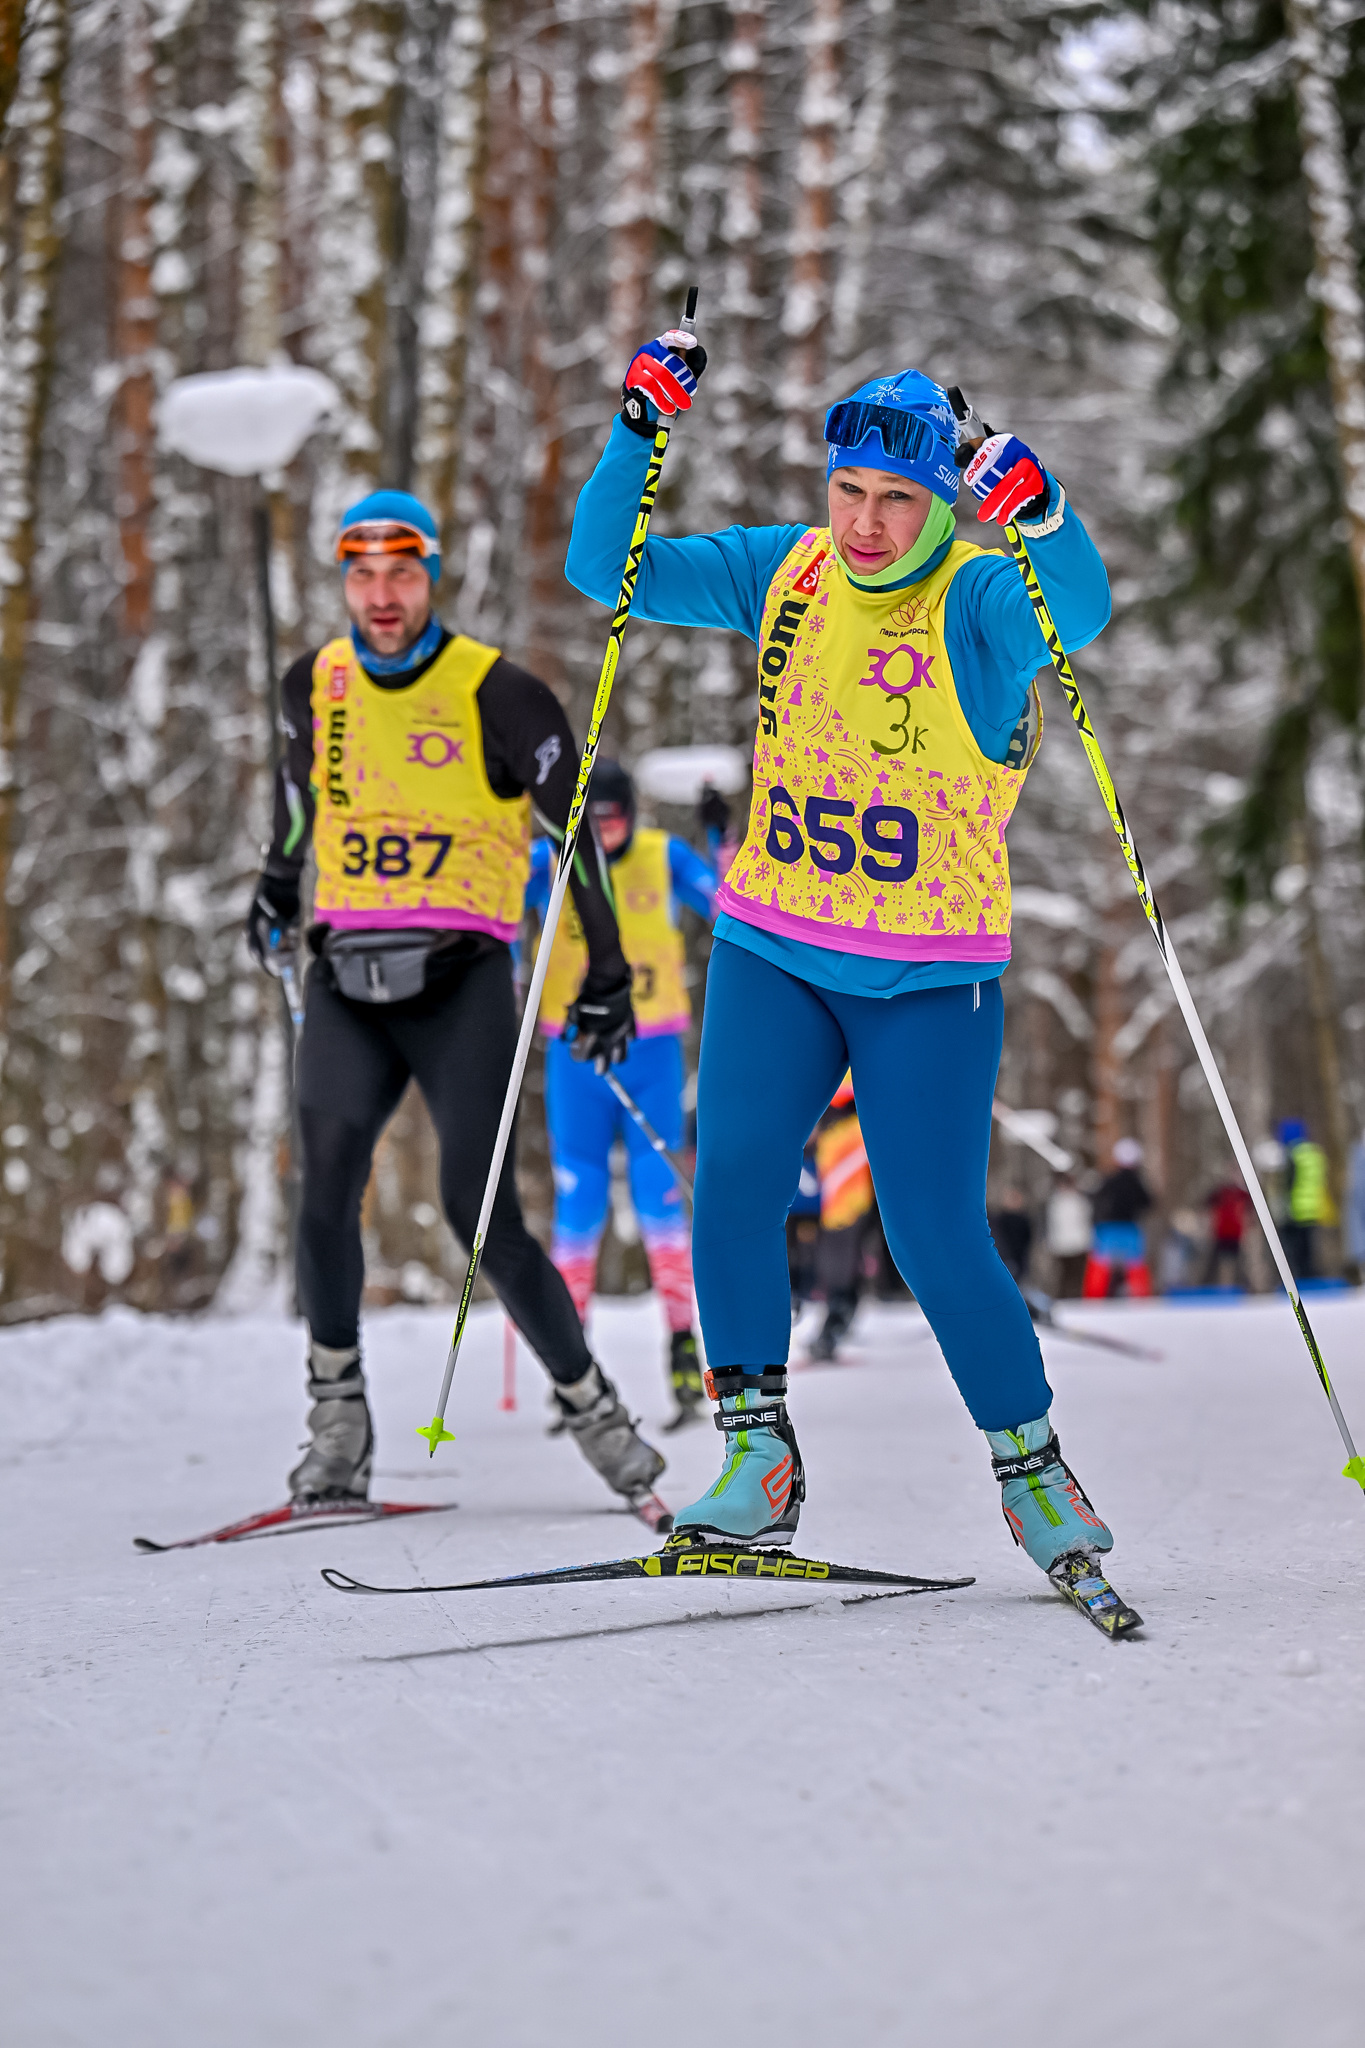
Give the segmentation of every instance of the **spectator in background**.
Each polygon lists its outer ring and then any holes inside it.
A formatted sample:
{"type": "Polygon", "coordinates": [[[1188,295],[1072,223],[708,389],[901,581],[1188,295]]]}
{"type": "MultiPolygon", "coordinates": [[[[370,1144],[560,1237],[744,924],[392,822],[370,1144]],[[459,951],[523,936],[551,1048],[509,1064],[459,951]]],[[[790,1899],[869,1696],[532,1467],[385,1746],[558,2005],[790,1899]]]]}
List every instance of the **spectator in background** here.
{"type": "Polygon", "coordinates": [[[1057,1176],[1047,1205],[1045,1229],[1047,1247],[1056,1262],[1055,1295],[1060,1298],[1076,1298],[1081,1295],[1086,1265],[1093,1238],[1091,1206],[1071,1173],[1062,1173],[1057,1176]]]}
{"type": "Polygon", "coordinates": [[[1250,1196],[1240,1181],[1230,1176],[1218,1184],[1206,1197],[1205,1206],[1209,1212],[1211,1234],[1203,1280],[1205,1287],[1218,1286],[1224,1266],[1231,1266],[1231,1287],[1245,1292],[1246,1282],[1242,1250],[1244,1230],[1251,1205],[1250,1196]]]}
{"type": "Polygon", "coordinates": [[[1359,1274],[1365,1267],[1365,1133],[1352,1148],[1349,1162],[1345,1237],[1347,1259],[1359,1274]]]}
{"type": "Polygon", "coordinates": [[[1175,1211],[1170,1218],[1161,1247],[1159,1271],[1159,1286],[1163,1293],[1186,1289],[1193,1284],[1202,1233],[1200,1216],[1194,1211],[1183,1207],[1175,1211]]]}
{"type": "Polygon", "coordinates": [[[813,1298],[817,1285],[817,1249],[820,1230],[820,1187],[813,1133],[804,1150],[797,1193],[788,1212],[786,1235],[791,1289],[793,1322],[798,1318],[807,1302],[813,1298]]]}
{"type": "Polygon", "coordinates": [[[1280,1231],[1292,1274],[1296,1280],[1312,1279],[1315,1272],[1317,1226],[1336,1220],[1328,1186],[1326,1157],[1321,1147],[1310,1139],[1306,1125],[1300,1119],[1286,1119],[1280,1123],[1278,1136],[1286,1151],[1285,1218],[1280,1231]]]}
{"type": "Polygon", "coordinates": [[[1033,1224],[1028,1214],[1024,1194],[1015,1186],[1009,1186],[1003,1192],[1000,1208],[989,1214],[988,1221],[997,1249],[1010,1275],[1022,1289],[1026,1281],[1033,1238],[1033,1224]]]}
{"type": "Polygon", "coordinates": [[[1096,1192],[1093,1205],[1094,1235],[1083,1287],[1084,1296],[1093,1300],[1124,1295],[1150,1297],[1152,1286],[1141,1219],[1153,1206],[1153,1198],[1139,1170],[1144,1155],[1139,1141],[1125,1136],[1114,1146],[1113,1167],[1096,1192]]]}
{"type": "Polygon", "coordinates": [[[851,1076],[847,1073],[817,1128],[815,1144],[820,1193],[820,1231],[816,1254],[816,1278],[826,1297],[825,1324],[810,1345],[811,1361],[834,1362],[840,1344],[852,1326],[861,1289],[863,1246],[877,1219],[872,1175],[857,1114],[851,1076]]]}

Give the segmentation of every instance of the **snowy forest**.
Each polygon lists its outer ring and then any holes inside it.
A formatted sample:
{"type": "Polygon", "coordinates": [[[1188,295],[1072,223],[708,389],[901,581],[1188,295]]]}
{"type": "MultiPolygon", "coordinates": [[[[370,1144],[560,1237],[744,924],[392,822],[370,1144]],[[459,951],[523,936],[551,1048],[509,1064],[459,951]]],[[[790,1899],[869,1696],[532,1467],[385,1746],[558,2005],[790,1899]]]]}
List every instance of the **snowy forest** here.
{"type": "MultiPolygon", "coordinates": [[[[1365,1112],[1360,626],[1365,578],[1365,334],[1359,287],[1365,136],[1365,10],[1309,0],[1158,0],[1129,8],[1021,0],[4,0],[0,0],[0,389],[0,861],[2,1319],[12,1322],[120,1299],[152,1310],[247,1306],[284,1285],[291,1181],[287,1017],[241,935],[266,826],[276,674],[342,622],[332,543],[340,507],[378,483],[421,492],[444,531],[441,614],[549,680],[582,734],[607,623],[561,573],[574,500],[603,440],[632,348],[674,320],[693,279],[710,366],[695,410],[674,435],[657,518],[662,532],[823,515],[823,410],[868,376],[916,364],[1036,447],[1082,513],[1110,568],[1115,617],[1076,670],[1246,1133],[1273,1170],[1276,1120],[1301,1116],[1325,1148],[1337,1201],[1365,1112]],[[284,363],[323,373],[336,399],[292,463],[257,480],[198,467],[166,446],[160,407],[171,381],[196,372],[284,363]],[[266,536],[276,645],[267,648],[256,544],[266,536]]],[[[1047,738],[1010,838],[1017,894],[1000,1097],[1085,1166],[1105,1166],[1120,1135],[1140,1137],[1163,1217],[1198,1207],[1229,1162],[1225,1139],[1059,689],[1044,675],[1047,738]]],[[[752,742],[757,682],[748,643],[632,625],[608,733],[626,763],[658,745],[752,742]]],[[[438,1298],[459,1258],[435,1205],[430,1129],[411,1094],[379,1152],[365,1217],[376,1298],[438,1298]]],[[[534,1085],[523,1110],[522,1181],[532,1222],[549,1220],[545,1145],[534,1085]]],[[[1002,1139],[993,1172],[1038,1202],[1051,1178],[1041,1160],[1002,1139]]],[[[958,530],[1003,546],[963,502],[958,530]]],[[[699,997],[707,944],[690,935],[699,997]]]]}

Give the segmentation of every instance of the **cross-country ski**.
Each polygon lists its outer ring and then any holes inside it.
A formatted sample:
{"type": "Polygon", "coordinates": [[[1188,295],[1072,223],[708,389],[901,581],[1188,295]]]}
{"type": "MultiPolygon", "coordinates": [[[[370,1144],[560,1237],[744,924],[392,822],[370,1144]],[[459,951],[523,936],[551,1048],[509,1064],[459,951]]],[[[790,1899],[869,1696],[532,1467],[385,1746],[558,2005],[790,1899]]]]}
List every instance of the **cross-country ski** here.
{"type": "Polygon", "coordinates": [[[897,1587],[916,1592],[956,1591],[975,1583],[971,1578],[926,1579],[879,1569],[810,1559],[778,1549],[767,1550],[683,1542],[657,1553],[446,1585],[372,1586],[331,1567],[322,1567],[321,1577],[337,1591],[366,1594],[435,1593],[496,1590],[543,1585],[593,1583],[612,1580],[723,1579],[756,1583],[851,1583],[897,1587]]]}
{"type": "Polygon", "coordinates": [[[160,1542],[139,1535],[133,1538],[134,1547],[145,1553],[161,1553],[213,1544],[231,1543],[309,1528],[343,1526],[453,1510],[455,1503],[399,1503],[368,1499],[362,1500],[295,1500],[196,1536],[160,1542]]]}

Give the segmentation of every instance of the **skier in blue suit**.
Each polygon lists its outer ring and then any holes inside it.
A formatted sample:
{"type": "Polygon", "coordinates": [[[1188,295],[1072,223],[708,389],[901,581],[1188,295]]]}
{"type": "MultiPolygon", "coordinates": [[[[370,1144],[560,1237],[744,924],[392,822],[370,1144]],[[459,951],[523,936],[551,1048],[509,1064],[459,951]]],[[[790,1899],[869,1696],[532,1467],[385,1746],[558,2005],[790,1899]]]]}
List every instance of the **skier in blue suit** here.
{"type": "MultiPolygon", "coordinates": [[[[720,890],[700,1063],[694,1257],[697,1294],[726,1455],[719,1480],[675,1522],[707,1541],[790,1542],[806,1482],[786,1401],[789,1316],[784,1227],[808,1132],[851,1067],[888,1246],[925,1312],[974,1419],[986,1436],[1008,1526],[1035,1562],[1068,1585],[1083,1583],[1113,1538],[1061,1458],[1039,1346],[1027,1307],[993,1246],[984,1207],[992,1098],[1002,1039],[1001,977],[1009,959],[1010,886],[1003,834],[1040,740],[1041,708],[1033,679],[1049,658],[1022,580],[1008,557],[955,538],[955,505],[964,482],[985,520],[1019,523],[1056,624],[1069,648],[1083,647],[1105,626],[1111,605],[1103,563],[1059,484],[1016,436],[992,434],[960,472],[954,414],[945,390],[914,369],[864,385],[826,417],[828,524],[764,526],[647,541],[633,607],[643,619],[745,633],[759,648],[759,715],[749,830],[720,890]]],[[[658,414],[688,410],[706,359],[692,336],[677,330],[640,349],[626,374],[621,415],[578,501],[565,573],[578,590],[607,605],[615,600],[658,414]]]]}

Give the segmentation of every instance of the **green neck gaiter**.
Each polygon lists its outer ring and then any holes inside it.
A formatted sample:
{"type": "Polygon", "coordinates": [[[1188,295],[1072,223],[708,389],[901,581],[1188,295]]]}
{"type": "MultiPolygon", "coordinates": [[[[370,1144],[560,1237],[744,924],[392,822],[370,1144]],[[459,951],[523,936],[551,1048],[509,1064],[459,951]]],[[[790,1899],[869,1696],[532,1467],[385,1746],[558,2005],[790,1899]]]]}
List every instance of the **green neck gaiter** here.
{"type": "Polygon", "coordinates": [[[850,583],[857,589],[879,589],[898,584],[913,574],[953,534],[955,522],[954,508],[935,494],[924,525],[912,548],[904,555],[876,574],[855,576],[836,548],[835,553],[850,583]]]}

